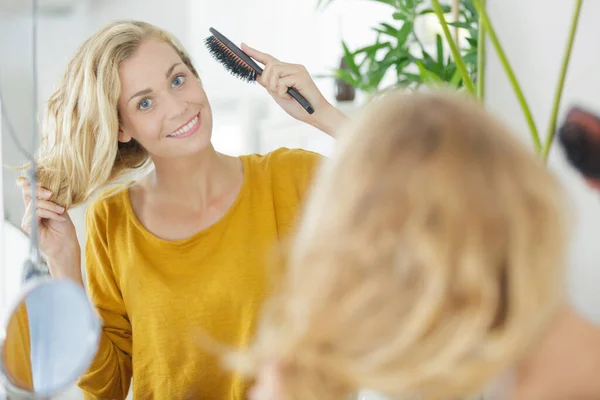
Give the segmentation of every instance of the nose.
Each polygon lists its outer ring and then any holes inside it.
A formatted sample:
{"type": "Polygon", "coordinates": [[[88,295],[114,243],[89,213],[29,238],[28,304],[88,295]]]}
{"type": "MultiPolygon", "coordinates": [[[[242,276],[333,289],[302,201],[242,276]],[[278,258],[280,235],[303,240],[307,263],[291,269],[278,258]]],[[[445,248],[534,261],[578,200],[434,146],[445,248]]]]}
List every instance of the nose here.
{"type": "Polygon", "coordinates": [[[168,93],[166,96],[167,100],[168,114],[171,119],[177,119],[185,115],[188,107],[188,103],[182,97],[172,93],[168,93]]]}

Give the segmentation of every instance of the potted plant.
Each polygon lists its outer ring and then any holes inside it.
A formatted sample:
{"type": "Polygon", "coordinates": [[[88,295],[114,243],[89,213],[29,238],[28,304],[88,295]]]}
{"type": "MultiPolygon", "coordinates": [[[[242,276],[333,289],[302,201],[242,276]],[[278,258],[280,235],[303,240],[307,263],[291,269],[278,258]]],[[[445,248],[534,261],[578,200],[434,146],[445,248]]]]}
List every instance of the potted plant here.
{"type": "MultiPolygon", "coordinates": [[[[423,86],[447,85],[469,92],[483,101],[485,96],[485,71],[486,37],[490,41],[508,77],[526,119],[536,153],[546,161],[554,138],[559,107],[583,1],[576,0],[568,40],[556,89],[546,139],[542,141],[529,106],[516,76],[499,40],[485,8],[485,0],[370,0],[390,5],[390,20],[378,24],[374,29],[378,34],[375,41],[353,51],[342,41],[342,46],[346,68],[333,70],[333,77],[342,80],[370,96],[392,88],[401,87],[417,90],[423,86]],[[415,29],[417,19],[432,13],[436,15],[443,34],[436,36],[435,52],[424,47],[415,29]],[[451,28],[463,30],[466,34],[463,43],[452,36],[451,28]],[[396,76],[391,85],[382,88],[383,77],[392,73],[396,76]],[[447,20],[448,13],[452,13],[452,21],[447,20]]],[[[318,0],[318,7],[323,8],[334,0],[318,0]]]]}

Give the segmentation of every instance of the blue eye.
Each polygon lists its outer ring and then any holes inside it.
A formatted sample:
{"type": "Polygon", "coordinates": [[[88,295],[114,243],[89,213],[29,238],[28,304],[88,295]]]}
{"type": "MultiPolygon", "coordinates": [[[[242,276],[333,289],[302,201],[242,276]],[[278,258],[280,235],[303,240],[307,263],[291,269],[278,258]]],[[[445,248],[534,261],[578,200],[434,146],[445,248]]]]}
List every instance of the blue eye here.
{"type": "Polygon", "coordinates": [[[138,109],[143,110],[145,110],[149,108],[152,104],[151,100],[147,98],[145,98],[138,103],[138,109]]]}
{"type": "Polygon", "coordinates": [[[179,76],[177,76],[172,82],[172,87],[174,88],[182,85],[185,81],[185,77],[181,75],[179,76]]]}

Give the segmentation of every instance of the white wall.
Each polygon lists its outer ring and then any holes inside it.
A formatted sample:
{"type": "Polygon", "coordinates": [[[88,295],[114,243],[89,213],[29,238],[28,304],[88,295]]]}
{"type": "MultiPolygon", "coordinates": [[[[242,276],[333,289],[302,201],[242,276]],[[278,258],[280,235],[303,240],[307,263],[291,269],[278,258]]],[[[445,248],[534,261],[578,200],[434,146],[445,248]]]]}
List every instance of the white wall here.
{"type": "MultiPolygon", "coordinates": [[[[575,0],[570,0],[487,0],[490,16],[529,102],[539,129],[545,135],[551,110],[555,86],[559,72],[575,0]]],[[[567,164],[559,147],[555,146],[550,159],[551,168],[560,176],[571,199],[575,227],[570,259],[569,279],[572,299],[579,309],[600,324],[600,198],[585,186],[580,178],[567,164]]],[[[600,27],[597,18],[600,13],[600,2],[593,0],[584,1],[577,38],[574,48],[561,109],[561,117],[570,105],[580,103],[600,112],[600,53],[598,46],[600,27]]],[[[525,121],[497,57],[488,44],[487,89],[487,106],[524,134],[524,139],[530,142],[525,121]]]]}

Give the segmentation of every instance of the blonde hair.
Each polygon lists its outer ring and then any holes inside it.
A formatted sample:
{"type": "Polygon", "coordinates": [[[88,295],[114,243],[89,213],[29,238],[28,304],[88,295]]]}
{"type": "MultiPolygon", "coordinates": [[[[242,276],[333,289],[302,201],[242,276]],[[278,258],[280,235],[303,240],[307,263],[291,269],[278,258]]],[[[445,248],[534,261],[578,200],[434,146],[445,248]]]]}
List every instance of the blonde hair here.
{"type": "Polygon", "coordinates": [[[396,398],[449,399],[478,393],[489,380],[516,361],[537,336],[562,301],[565,234],[562,193],[549,171],[501,124],[478,105],[460,95],[444,93],[390,94],[370,106],[342,138],[337,151],[321,171],[285,263],[286,270],[279,292],[267,302],[255,342],[243,358],[230,357],[229,362],[253,374],[258,363],[268,361],[278,364],[279,379],[286,399],[343,399],[365,387],[396,398]]]}
{"type": "Polygon", "coordinates": [[[150,39],[160,40],[171,45],[186,66],[199,78],[189,56],[177,39],[167,32],[147,23],[136,21],[116,21],[104,27],[83,43],[69,64],[58,89],[51,96],[47,104],[43,126],[43,138],[36,157],[40,185],[54,192],[53,201],[65,207],[71,207],[86,202],[95,191],[124,177],[129,172],[150,164],[148,152],[134,140],[127,143],[117,142],[120,124],[117,105],[121,90],[119,75],[119,65],[132,56],[143,41],[150,39]]]}

